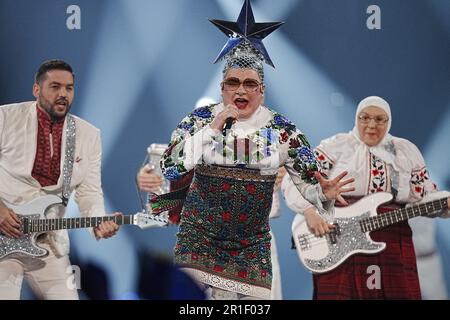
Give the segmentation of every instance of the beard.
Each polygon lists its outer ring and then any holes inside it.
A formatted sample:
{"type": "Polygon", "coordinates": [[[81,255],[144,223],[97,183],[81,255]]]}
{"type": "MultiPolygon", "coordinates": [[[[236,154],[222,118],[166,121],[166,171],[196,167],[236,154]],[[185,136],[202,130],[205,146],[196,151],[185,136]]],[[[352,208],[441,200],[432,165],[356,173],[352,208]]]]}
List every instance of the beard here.
{"type": "Polygon", "coordinates": [[[48,100],[41,95],[39,95],[38,102],[37,100],[39,106],[45,111],[46,111],[53,121],[61,120],[62,119],[66,116],[69,111],[71,107],[71,104],[69,104],[69,100],[65,98],[60,98],[58,99],[53,103],[48,100]]]}

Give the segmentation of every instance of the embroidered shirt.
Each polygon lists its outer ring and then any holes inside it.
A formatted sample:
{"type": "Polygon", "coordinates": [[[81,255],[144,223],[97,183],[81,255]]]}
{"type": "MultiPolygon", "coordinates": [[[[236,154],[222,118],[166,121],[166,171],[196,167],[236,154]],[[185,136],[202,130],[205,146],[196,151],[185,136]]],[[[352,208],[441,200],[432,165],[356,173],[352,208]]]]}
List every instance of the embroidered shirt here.
{"type": "Polygon", "coordinates": [[[57,185],[60,174],[61,148],[62,134],[65,118],[56,121],[52,121],[48,114],[36,106],[38,118],[38,130],[36,155],[32,172],[32,176],[39,182],[42,187],[57,185]]]}

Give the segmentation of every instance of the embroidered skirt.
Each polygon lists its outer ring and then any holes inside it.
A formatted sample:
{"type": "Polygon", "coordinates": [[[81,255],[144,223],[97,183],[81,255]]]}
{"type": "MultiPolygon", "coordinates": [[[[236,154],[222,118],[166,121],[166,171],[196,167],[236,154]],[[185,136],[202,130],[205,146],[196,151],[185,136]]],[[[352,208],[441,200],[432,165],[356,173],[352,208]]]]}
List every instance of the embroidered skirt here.
{"type": "Polygon", "coordinates": [[[196,167],[194,178],[187,195],[180,218],[180,224],[175,251],[175,259],[176,263],[188,269],[190,274],[203,283],[226,290],[260,298],[269,299],[272,279],[270,244],[271,239],[269,221],[275,175],[261,175],[257,170],[200,165],[196,167]]]}

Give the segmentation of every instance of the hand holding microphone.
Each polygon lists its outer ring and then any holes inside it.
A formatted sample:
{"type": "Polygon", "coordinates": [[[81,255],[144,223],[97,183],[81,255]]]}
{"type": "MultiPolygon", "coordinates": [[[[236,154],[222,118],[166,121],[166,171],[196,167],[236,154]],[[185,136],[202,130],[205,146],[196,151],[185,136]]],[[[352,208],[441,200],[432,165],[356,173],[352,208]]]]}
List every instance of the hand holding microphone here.
{"type": "Polygon", "coordinates": [[[223,134],[225,137],[227,130],[231,129],[233,122],[239,118],[239,110],[236,106],[232,105],[227,105],[224,109],[223,111],[216,115],[215,119],[213,121],[210,125],[213,129],[217,130],[222,131],[223,134]]]}
{"type": "Polygon", "coordinates": [[[222,131],[223,136],[227,136],[226,135],[228,131],[229,130],[230,130],[234,121],[234,119],[230,117],[226,119],[225,125],[222,131]]]}

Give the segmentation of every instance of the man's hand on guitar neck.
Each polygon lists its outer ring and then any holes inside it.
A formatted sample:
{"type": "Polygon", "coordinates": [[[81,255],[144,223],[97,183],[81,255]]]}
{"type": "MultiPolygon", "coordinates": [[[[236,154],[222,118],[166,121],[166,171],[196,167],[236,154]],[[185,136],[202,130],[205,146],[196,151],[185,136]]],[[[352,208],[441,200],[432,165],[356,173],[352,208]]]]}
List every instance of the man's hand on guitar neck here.
{"type": "Polygon", "coordinates": [[[0,232],[10,237],[17,238],[19,238],[23,235],[20,231],[20,221],[16,214],[10,209],[4,205],[4,204],[0,199],[0,232]]]}
{"type": "MultiPolygon", "coordinates": [[[[94,232],[97,239],[102,239],[100,238],[106,239],[111,237],[115,235],[119,229],[119,225],[114,222],[115,221],[103,221],[98,227],[94,228],[94,232]]],[[[118,212],[117,212],[113,214],[117,216],[119,215],[123,215],[122,213],[118,212]]]]}

